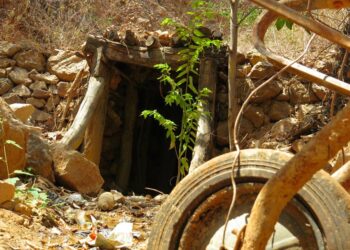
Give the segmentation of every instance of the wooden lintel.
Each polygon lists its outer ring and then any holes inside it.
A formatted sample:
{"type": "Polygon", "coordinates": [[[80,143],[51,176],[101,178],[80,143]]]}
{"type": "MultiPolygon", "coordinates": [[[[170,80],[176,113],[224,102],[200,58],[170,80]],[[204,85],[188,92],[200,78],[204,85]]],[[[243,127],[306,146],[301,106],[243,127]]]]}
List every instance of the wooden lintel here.
{"type": "Polygon", "coordinates": [[[145,47],[141,47],[127,46],[123,44],[116,42],[111,41],[107,39],[90,35],[87,39],[87,42],[85,47],[85,51],[90,52],[101,46],[105,47],[104,48],[104,55],[108,60],[141,66],[152,68],[157,64],[166,63],[173,67],[179,66],[179,60],[180,58],[178,54],[179,49],[167,47],[154,48],[152,49],[145,47]]]}

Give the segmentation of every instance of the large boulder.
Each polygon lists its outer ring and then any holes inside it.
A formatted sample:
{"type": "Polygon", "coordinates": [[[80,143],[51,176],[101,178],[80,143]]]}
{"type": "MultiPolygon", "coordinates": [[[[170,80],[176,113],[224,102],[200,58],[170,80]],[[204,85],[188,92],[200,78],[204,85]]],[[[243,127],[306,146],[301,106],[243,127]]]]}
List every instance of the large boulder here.
{"type": "Polygon", "coordinates": [[[64,146],[55,144],[52,148],[54,165],[55,177],[59,184],[83,194],[97,194],[100,190],[104,182],[103,178],[101,176],[98,166],[84,157],[82,154],[74,150],[67,150],[64,146]]]}
{"type": "Polygon", "coordinates": [[[80,57],[76,55],[76,53],[72,51],[68,51],[58,50],[57,54],[52,56],[48,59],[48,69],[50,73],[56,75],[60,79],[64,81],[73,81],[78,72],[82,69],[85,69],[87,66],[87,61],[80,57]]]}
{"type": "Polygon", "coordinates": [[[35,50],[26,50],[28,51],[23,51],[16,54],[14,57],[18,66],[24,68],[28,70],[30,70],[34,69],[40,72],[41,72],[45,71],[46,65],[46,60],[43,54],[35,50]]]}
{"type": "Polygon", "coordinates": [[[4,41],[0,41],[0,56],[4,56],[11,57],[17,53],[21,48],[20,46],[9,42],[4,41]]]}
{"type": "Polygon", "coordinates": [[[4,148],[6,153],[7,159],[7,166],[4,161],[0,161],[0,180],[8,177],[7,168],[10,174],[15,170],[22,170],[26,165],[26,159],[27,141],[29,133],[29,129],[21,122],[17,120],[13,112],[7,103],[0,97],[0,116],[2,119],[2,126],[3,132],[2,134],[3,138],[0,143],[1,150],[0,151],[0,157],[4,158],[4,148]],[[20,147],[10,144],[6,143],[6,141],[14,142],[20,147]]]}

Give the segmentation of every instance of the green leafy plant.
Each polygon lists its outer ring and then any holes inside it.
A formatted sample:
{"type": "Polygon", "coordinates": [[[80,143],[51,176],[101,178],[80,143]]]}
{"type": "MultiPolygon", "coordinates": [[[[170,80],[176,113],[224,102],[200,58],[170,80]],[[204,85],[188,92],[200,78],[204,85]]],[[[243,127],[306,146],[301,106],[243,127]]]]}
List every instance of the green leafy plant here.
{"type": "Polygon", "coordinates": [[[192,1],[192,11],[188,12],[190,19],[187,25],[183,25],[170,18],[163,19],[162,25],[174,27],[179,38],[185,45],[183,49],[179,51],[181,65],[174,70],[167,64],[159,64],[154,67],[159,70],[162,75],[158,78],[162,84],[169,86],[169,90],[164,99],[166,105],[170,106],[175,105],[181,109],[182,113],[181,125],[178,125],[173,121],[166,118],[156,110],[144,110],[141,114],[144,118],[151,117],[157,121],[166,131],[166,137],[170,139],[170,148],[175,150],[178,161],[178,169],[177,182],[188,173],[189,165],[188,153],[193,151],[197,129],[198,121],[202,113],[200,107],[211,92],[208,88],[204,88],[199,91],[195,85],[195,78],[198,74],[198,68],[200,57],[206,49],[215,48],[220,48],[221,41],[212,39],[203,34],[204,22],[213,17],[213,13],[207,6],[207,2],[198,0],[192,1]],[[175,77],[172,76],[175,72],[175,77]]]}
{"type": "Polygon", "coordinates": [[[275,24],[275,28],[276,26],[277,30],[280,30],[285,26],[289,29],[291,30],[293,26],[293,22],[290,21],[290,20],[282,18],[279,17],[276,21],[275,24]]]}
{"type": "Polygon", "coordinates": [[[27,171],[17,170],[15,170],[13,174],[10,175],[17,175],[16,177],[12,177],[5,180],[7,182],[15,186],[16,187],[15,192],[15,199],[16,199],[23,202],[32,207],[36,207],[41,208],[46,207],[49,201],[48,197],[46,192],[37,187],[35,187],[35,175],[27,171]],[[31,180],[28,184],[16,185],[20,182],[20,178],[17,176],[23,176],[21,177],[27,178],[31,180]]]}

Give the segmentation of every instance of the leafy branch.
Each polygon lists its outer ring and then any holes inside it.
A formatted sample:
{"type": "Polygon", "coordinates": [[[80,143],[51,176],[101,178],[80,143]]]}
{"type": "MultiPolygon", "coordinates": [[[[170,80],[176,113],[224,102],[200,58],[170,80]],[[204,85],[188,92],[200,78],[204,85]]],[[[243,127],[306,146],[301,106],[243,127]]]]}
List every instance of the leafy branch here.
{"type": "MultiPolygon", "coordinates": [[[[178,37],[185,45],[183,49],[178,52],[182,64],[174,70],[167,64],[159,64],[154,67],[159,70],[161,74],[158,79],[160,83],[168,86],[169,90],[164,99],[165,104],[169,106],[175,105],[181,109],[182,113],[181,123],[179,126],[173,121],[166,118],[156,110],[144,110],[141,114],[144,118],[151,117],[157,121],[166,131],[166,137],[170,139],[170,148],[175,150],[178,162],[178,169],[177,182],[188,173],[189,163],[188,155],[193,149],[195,143],[198,121],[202,113],[200,107],[206,102],[205,99],[210,95],[211,91],[207,88],[198,90],[195,84],[195,79],[198,75],[198,67],[200,58],[205,50],[213,48],[219,48],[221,45],[221,40],[212,39],[203,33],[203,31],[205,21],[213,17],[213,11],[208,7],[207,2],[199,0],[192,1],[192,11],[186,13],[191,17],[187,25],[181,24],[170,18],[164,18],[162,25],[174,27],[178,37]]],[[[204,114],[209,116],[211,114],[204,114]]]]}

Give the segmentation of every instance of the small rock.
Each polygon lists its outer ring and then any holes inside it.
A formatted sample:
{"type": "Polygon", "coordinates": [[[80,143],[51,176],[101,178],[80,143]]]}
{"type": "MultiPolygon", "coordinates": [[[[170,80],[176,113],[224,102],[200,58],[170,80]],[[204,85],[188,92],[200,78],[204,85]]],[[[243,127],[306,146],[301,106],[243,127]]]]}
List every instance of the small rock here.
{"type": "Polygon", "coordinates": [[[32,115],[32,119],[35,121],[40,122],[44,122],[49,120],[52,119],[52,115],[40,110],[36,109],[32,115]]]}
{"type": "Polygon", "coordinates": [[[276,82],[272,82],[268,84],[267,84],[264,88],[260,89],[256,94],[252,96],[251,101],[252,102],[256,103],[260,103],[265,102],[277,96],[281,93],[282,89],[282,87],[276,82]]]}
{"type": "Polygon", "coordinates": [[[17,53],[21,48],[20,46],[9,42],[4,41],[0,41],[0,56],[4,56],[11,57],[17,53]]]}
{"type": "Polygon", "coordinates": [[[14,211],[20,214],[26,215],[27,216],[31,216],[32,214],[32,210],[28,205],[21,203],[17,203],[14,208],[14,211]]]}
{"type": "Polygon", "coordinates": [[[110,192],[103,192],[98,198],[98,208],[102,210],[103,211],[109,211],[113,209],[115,204],[114,195],[110,192]]]}
{"type": "MultiPolygon", "coordinates": [[[[51,56],[48,60],[48,69],[50,73],[55,75],[60,79],[64,81],[73,81],[78,72],[82,69],[88,68],[87,61],[77,55],[76,54],[76,53],[72,51],[68,51],[58,50],[56,55],[51,56]]],[[[89,74],[86,72],[84,72],[84,76],[85,75],[89,74]]]]}
{"type": "Polygon", "coordinates": [[[49,85],[48,89],[53,95],[57,95],[58,93],[57,86],[55,85],[49,85]]]}
{"type": "Polygon", "coordinates": [[[282,140],[284,140],[293,137],[298,131],[298,120],[295,118],[286,118],[284,119],[283,119],[274,124],[270,132],[271,138],[273,138],[279,141],[282,140]]]}
{"type": "Polygon", "coordinates": [[[145,18],[139,17],[138,17],[136,21],[137,23],[142,24],[147,24],[151,21],[150,20],[145,18]]]}
{"type": "Polygon", "coordinates": [[[13,93],[21,97],[24,97],[25,98],[30,96],[31,94],[31,92],[29,88],[24,85],[20,84],[22,85],[18,85],[11,90],[11,93],[13,93]]]}
{"type": "Polygon", "coordinates": [[[317,97],[319,100],[323,101],[330,92],[330,90],[323,86],[316,84],[312,84],[311,87],[313,92],[317,97]]]}
{"type": "Polygon", "coordinates": [[[45,82],[41,81],[35,81],[35,82],[29,85],[29,88],[32,90],[39,89],[43,90],[47,90],[47,86],[45,82]]]}
{"type": "Polygon", "coordinates": [[[10,79],[4,78],[0,78],[0,95],[2,95],[6,93],[12,88],[13,88],[13,84],[10,79]]]}
{"type": "Polygon", "coordinates": [[[39,109],[43,108],[46,104],[46,101],[43,99],[39,99],[31,97],[26,99],[26,103],[33,105],[34,107],[39,109]]]}
{"type": "Polygon", "coordinates": [[[274,68],[272,64],[268,62],[262,61],[257,63],[252,67],[252,68],[248,76],[249,77],[253,79],[264,79],[270,77],[274,72],[274,68]]]}
{"type": "Polygon", "coordinates": [[[116,42],[120,41],[120,39],[118,33],[118,29],[116,25],[112,25],[108,27],[107,27],[103,35],[104,37],[105,38],[112,41],[118,41],[116,42]]]}
{"type": "Polygon", "coordinates": [[[41,99],[48,99],[51,95],[51,93],[49,91],[41,89],[34,89],[32,95],[33,97],[41,99]]]}
{"type": "Polygon", "coordinates": [[[126,44],[130,46],[137,46],[139,45],[139,41],[136,35],[133,31],[129,30],[126,30],[124,38],[125,45],[126,44]]]}
{"type": "Polygon", "coordinates": [[[290,99],[289,92],[288,88],[284,87],[283,86],[282,91],[276,98],[277,101],[289,101],[290,99]]]}
{"type": "Polygon", "coordinates": [[[6,182],[0,180],[0,191],[1,189],[0,196],[0,204],[13,199],[15,192],[15,186],[6,182]]]}
{"type": "Polygon", "coordinates": [[[37,51],[33,50],[26,50],[28,51],[23,51],[18,53],[13,57],[16,61],[18,66],[24,68],[28,70],[30,70],[34,69],[40,72],[44,71],[46,67],[46,60],[43,54],[37,51]]]}
{"type": "Polygon", "coordinates": [[[254,66],[256,64],[259,62],[265,62],[267,61],[265,56],[264,56],[257,51],[255,50],[251,51],[250,50],[247,54],[247,59],[249,60],[250,64],[254,66]]]}
{"type": "Polygon", "coordinates": [[[34,106],[30,104],[14,103],[16,104],[10,104],[10,107],[14,113],[16,117],[20,120],[25,123],[31,116],[35,110],[34,106]]]}
{"type": "Polygon", "coordinates": [[[292,104],[296,104],[313,103],[318,101],[318,99],[314,93],[311,89],[311,86],[309,87],[306,86],[299,81],[295,79],[292,79],[290,83],[289,90],[290,96],[290,100],[292,104]]]}
{"type": "Polygon", "coordinates": [[[50,96],[52,97],[48,97],[50,98],[48,99],[45,107],[47,111],[52,112],[58,104],[60,100],[61,99],[57,96],[50,96]]]}
{"type": "Polygon", "coordinates": [[[152,199],[160,203],[163,203],[166,199],[168,196],[167,194],[160,194],[156,196],[152,199]]]}
{"type": "Polygon", "coordinates": [[[84,205],[86,202],[86,201],[81,194],[77,193],[72,193],[74,194],[70,194],[67,198],[67,201],[68,203],[73,204],[73,203],[80,206],[84,205]]]}
{"type": "Polygon", "coordinates": [[[3,69],[14,66],[16,65],[16,61],[5,57],[4,58],[0,57],[0,68],[3,69]]]}
{"type": "Polygon", "coordinates": [[[122,202],[126,199],[125,198],[122,193],[119,192],[115,190],[114,190],[109,191],[113,194],[114,200],[116,203],[118,202],[122,202]]]}
{"type": "Polygon", "coordinates": [[[246,109],[243,114],[246,119],[247,119],[254,124],[255,127],[258,128],[262,126],[263,125],[266,118],[264,112],[262,108],[254,105],[248,105],[246,109]]]}
{"type": "Polygon", "coordinates": [[[17,95],[19,94],[11,93],[7,93],[2,96],[2,97],[6,102],[8,104],[21,103],[25,103],[25,102],[22,98],[17,95]]]}
{"type": "Polygon", "coordinates": [[[7,76],[7,70],[5,69],[0,68],[0,78],[6,78],[7,76]]]}
{"type": "Polygon", "coordinates": [[[32,80],[37,81],[42,81],[48,84],[52,84],[54,85],[58,83],[59,81],[58,77],[56,75],[52,75],[48,73],[41,74],[36,71],[37,70],[32,70],[29,74],[29,76],[32,80]]]}
{"type": "Polygon", "coordinates": [[[66,82],[59,82],[57,85],[57,91],[59,96],[63,98],[65,98],[68,90],[70,86],[70,83],[66,82]]]}
{"type": "Polygon", "coordinates": [[[10,73],[9,72],[9,77],[14,83],[19,85],[20,84],[28,85],[32,83],[32,81],[29,77],[28,75],[28,71],[25,69],[17,67],[14,67],[10,73]]]}
{"type": "Polygon", "coordinates": [[[290,116],[293,110],[291,105],[287,102],[273,101],[270,107],[269,116],[272,121],[277,121],[286,118],[290,116]]]}

